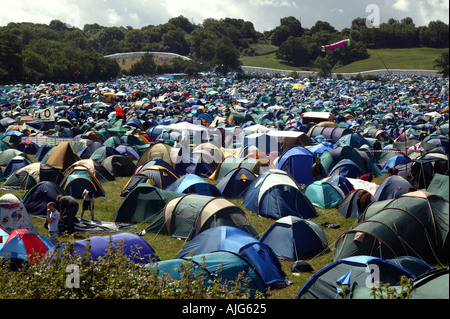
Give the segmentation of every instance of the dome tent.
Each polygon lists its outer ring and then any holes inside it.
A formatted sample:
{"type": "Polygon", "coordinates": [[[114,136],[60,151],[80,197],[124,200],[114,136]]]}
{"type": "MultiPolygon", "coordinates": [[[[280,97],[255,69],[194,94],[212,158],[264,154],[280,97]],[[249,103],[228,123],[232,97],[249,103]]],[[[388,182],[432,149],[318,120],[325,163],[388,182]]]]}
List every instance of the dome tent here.
{"type": "Polygon", "coordinates": [[[312,183],[314,180],[311,169],[314,162],[314,158],[313,154],[307,149],[301,146],[294,146],[285,151],[278,160],[277,169],[279,169],[290,173],[291,176],[295,179],[298,184],[308,185],[312,183]]]}
{"type": "Polygon", "coordinates": [[[266,244],[272,248],[279,258],[293,261],[298,260],[313,253],[321,251],[328,247],[328,243],[325,232],[321,228],[319,225],[312,221],[293,216],[287,216],[279,219],[268,228],[261,236],[260,241],[266,244]]]}
{"type": "Polygon", "coordinates": [[[262,216],[278,219],[279,218],[290,215],[306,218],[317,217],[316,211],[312,204],[304,194],[292,177],[287,172],[276,169],[272,169],[260,175],[250,186],[244,199],[243,206],[256,213],[262,216]]]}
{"type": "Polygon", "coordinates": [[[247,219],[243,210],[239,207],[233,204],[224,198],[194,194],[188,194],[184,196],[171,199],[166,205],[164,211],[159,215],[159,219],[150,224],[145,230],[150,232],[170,235],[172,237],[190,240],[203,231],[210,228],[220,226],[232,226],[244,230],[254,236],[257,236],[257,232],[251,225],[247,219]]]}
{"type": "Polygon", "coordinates": [[[303,191],[304,195],[310,200],[313,205],[321,208],[326,209],[337,206],[340,204],[344,197],[344,193],[340,189],[325,181],[317,181],[307,186],[303,191]]]}

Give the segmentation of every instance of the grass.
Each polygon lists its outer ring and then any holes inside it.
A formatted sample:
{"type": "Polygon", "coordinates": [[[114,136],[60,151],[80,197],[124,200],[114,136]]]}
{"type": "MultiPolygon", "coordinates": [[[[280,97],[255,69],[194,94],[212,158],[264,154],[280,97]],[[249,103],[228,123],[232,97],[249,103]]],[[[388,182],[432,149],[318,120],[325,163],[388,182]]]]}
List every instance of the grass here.
{"type": "MultiPolygon", "coordinates": [[[[338,213],[336,208],[326,209],[317,208],[318,217],[311,219],[320,225],[326,222],[338,224],[342,227],[335,229],[323,227],[328,240],[330,250],[321,254],[305,259],[313,268],[316,272],[332,262],[334,244],[342,233],[356,225],[356,219],[345,219],[338,213]]],[[[97,220],[109,222],[113,221],[113,215],[116,209],[124,199],[120,197],[121,190],[129,178],[121,177],[111,182],[107,182],[102,184],[106,194],[106,197],[97,198],[95,202],[95,219],[97,220]]],[[[143,238],[154,248],[158,256],[162,260],[173,259],[187,243],[186,241],[177,239],[166,235],[151,233],[146,233],[143,238]]],[[[291,261],[280,260],[284,271],[293,284],[285,288],[272,291],[269,298],[278,299],[290,299],[295,298],[300,288],[312,275],[312,273],[295,274],[291,272],[291,261]]],[[[259,216],[242,206],[243,200],[229,200],[234,204],[242,208],[252,226],[261,234],[275,221],[275,220],[259,216]]],[[[79,240],[87,238],[91,236],[105,236],[109,233],[94,234],[90,233],[77,233],[71,236],[61,236],[59,241],[79,240]]],[[[41,218],[31,217],[39,233],[47,236],[47,230],[44,229],[44,219],[41,218]]],[[[27,192],[24,190],[8,190],[0,189],[0,196],[7,194],[14,194],[22,199],[27,192]]],[[[141,231],[147,227],[149,223],[136,223],[136,230],[123,230],[126,232],[136,232],[141,231]]],[[[383,178],[379,178],[374,181],[378,184],[382,183],[383,178]]],[[[80,217],[80,209],[77,216],[80,217]]],[[[80,204],[81,210],[81,200],[78,200],[80,204]]]]}

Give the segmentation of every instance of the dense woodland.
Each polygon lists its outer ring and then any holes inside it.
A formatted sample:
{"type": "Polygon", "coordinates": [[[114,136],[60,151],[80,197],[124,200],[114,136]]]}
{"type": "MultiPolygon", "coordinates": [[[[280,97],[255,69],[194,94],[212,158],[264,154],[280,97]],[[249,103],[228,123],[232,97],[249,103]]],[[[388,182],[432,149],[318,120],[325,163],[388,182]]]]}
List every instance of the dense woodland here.
{"type": "Polygon", "coordinates": [[[137,29],[130,27],[107,27],[96,24],[86,24],[82,29],[71,27],[58,20],[51,21],[49,25],[30,23],[11,23],[0,28],[0,83],[53,81],[58,82],[81,82],[107,80],[122,75],[123,71],[116,60],[104,58],[105,55],[121,52],[146,51],[172,52],[192,58],[194,62],[187,62],[180,59],[173,59],[171,63],[159,65],[147,57],[127,71],[130,75],[143,74],[151,75],[167,72],[184,72],[189,74],[212,69],[222,73],[239,69],[240,65],[239,59],[240,55],[256,55],[255,44],[264,44],[276,47],[276,57],[294,66],[313,67],[325,64],[333,67],[368,58],[367,48],[395,48],[420,47],[449,48],[449,25],[441,21],[433,21],[425,26],[416,26],[411,18],[405,18],[400,21],[392,19],[376,28],[367,28],[365,18],[357,18],[352,21],[350,27],[339,31],[327,22],[319,21],[309,29],[303,27],[297,18],[290,16],[280,20],[280,25],[272,30],[261,33],[256,31],[252,22],[232,18],[218,19],[208,18],[198,25],[191,23],[187,18],[180,16],[159,25],[150,25],[137,29]],[[319,50],[322,45],[336,42],[348,38],[352,39],[350,47],[324,53],[319,50]]]}

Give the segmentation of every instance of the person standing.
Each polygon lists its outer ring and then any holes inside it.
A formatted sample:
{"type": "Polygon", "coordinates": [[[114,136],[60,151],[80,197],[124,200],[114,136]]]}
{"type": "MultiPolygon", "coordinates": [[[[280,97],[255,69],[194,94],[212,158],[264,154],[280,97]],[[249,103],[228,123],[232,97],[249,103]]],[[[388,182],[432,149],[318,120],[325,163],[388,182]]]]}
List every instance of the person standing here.
{"type": "Polygon", "coordinates": [[[322,179],[323,172],[320,158],[321,157],[317,156],[311,168],[313,176],[315,181],[322,179]]]}
{"type": "Polygon", "coordinates": [[[89,210],[90,212],[91,219],[93,222],[94,218],[94,196],[92,191],[87,191],[89,190],[85,189],[82,194],[83,198],[81,214],[80,218],[84,218],[83,217],[85,210],[89,210]]]}
{"type": "Polygon", "coordinates": [[[67,228],[69,235],[74,233],[74,227],[75,217],[78,211],[79,207],[79,203],[73,197],[69,195],[63,196],[61,194],[57,196],[56,201],[59,203],[60,207],[60,213],[63,221],[67,228]]]}
{"type": "Polygon", "coordinates": [[[56,210],[56,206],[55,202],[49,202],[47,205],[47,210],[46,225],[48,225],[49,239],[54,245],[58,242],[58,238],[60,234],[59,230],[58,225],[60,218],[60,213],[56,210]]]}

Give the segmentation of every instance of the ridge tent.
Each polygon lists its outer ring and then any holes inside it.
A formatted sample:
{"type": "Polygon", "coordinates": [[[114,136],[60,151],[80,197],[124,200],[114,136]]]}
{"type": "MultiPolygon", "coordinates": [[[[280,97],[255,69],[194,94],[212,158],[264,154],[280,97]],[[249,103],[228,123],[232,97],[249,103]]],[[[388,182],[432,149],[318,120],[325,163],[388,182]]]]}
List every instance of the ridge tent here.
{"type": "Polygon", "coordinates": [[[161,189],[165,189],[175,182],[179,177],[173,170],[159,165],[152,165],[143,168],[133,175],[129,179],[123,188],[121,193],[121,197],[127,196],[127,194],[139,184],[144,183],[149,183],[153,184],[161,189]]]}
{"type": "Polygon", "coordinates": [[[73,166],[70,170],[66,171],[64,178],[60,184],[61,188],[66,192],[66,194],[78,199],[82,199],[82,194],[85,189],[92,192],[95,197],[105,197],[105,192],[99,181],[91,171],[87,167],[81,166],[73,166]]]}
{"type": "MultiPolygon", "coordinates": [[[[336,143],[342,136],[353,133],[351,129],[346,128],[334,127],[322,127],[318,125],[314,125],[316,126],[311,127],[307,134],[312,138],[316,137],[317,136],[322,135],[328,140],[332,141],[332,143],[336,143]]],[[[305,124],[307,123],[302,123],[305,124]]]]}
{"type": "Polygon", "coordinates": [[[33,264],[39,264],[42,259],[49,249],[53,248],[53,244],[44,236],[31,231],[27,229],[13,229],[11,232],[7,240],[0,251],[0,256],[1,258],[14,260],[19,262],[30,262],[33,264]]]}
{"type": "Polygon", "coordinates": [[[232,199],[241,198],[243,199],[249,187],[252,183],[257,178],[252,172],[245,168],[234,168],[224,176],[216,186],[221,193],[223,197],[232,199]]]}
{"type": "Polygon", "coordinates": [[[342,201],[338,208],[338,212],[345,218],[356,218],[360,215],[364,213],[363,211],[359,211],[358,201],[359,195],[360,197],[362,193],[369,193],[370,195],[371,202],[372,202],[376,201],[375,197],[367,191],[363,189],[357,189],[350,191],[342,201]]]}
{"type": "Polygon", "coordinates": [[[73,152],[69,142],[61,142],[48,151],[44,157],[41,162],[48,164],[63,171],[67,169],[71,165],[80,159],[78,155],[73,152]]]}
{"type": "Polygon", "coordinates": [[[270,226],[261,236],[260,241],[270,246],[279,258],[293,261],[298,260],[312,254],[322,251],[328,247],[328,243],[326,235],[319,225],[312,221],[293,216],[287,216],[279,219],[270,226]]]}
{"type": "Polygon", "coordinates": [[[228,251],[240,256],[249,262],[257,271],[261,276],[266,286],[273,286],[282,287],[286,286],[284,278],[285,276],[282,270],[281,264],[271,248],[267,245],[261,242],[248,233],[235,227],[225,226],[218,226],[204,231],[190,241],[180,252],[176,258],[180,258],[198,255],[202,255],[219,251],[228,251]]]}
{"type": "Polygon", "coordinates": [[[173,280],[178,281],[182,279],[183,271],[187,267],[182,265],[192,265],[193,269],[193,273],[204,276],[203,285],[208,286],[212,285],[219,277],[222,283],[227,283],[232,290],[234,281],[241,276],[246,283],[245,289],[250,290],[250,298],[254,298],[257,292],[266,294],[266,287],[260,275],[252,265],[242,257],[230,252],[224,251],[220,252],[216,252],[177,259],[173,259],[162,261],[148,265],[149,270],[157,269],[159,276],[165,278],[169,277],[173,280]]]}
{"type": "Polygon", "coordinates": [[[279,169],[288,172],[295,180],[299,184],[304,185],[308,185],[315,181],[311,169],[314,162],[314,156],[308,149],[301,146],[293,146],[285,151],[281,156],[278,161],[277,165],[277,169],[279,169]]]}
{"type": "Polygon", "coordinates": [[[188,194],[189,193],[195,193],[200,195],[213,196],[222,196],[221,192],[217,188],[215,185],[211,184],[205,180],[198,176],[193,174],[187,174],[174,181],[170,185],[165,188],[166,190],[175,192],[188,194]]]}
{"type": "Polygon", "coordinates": [[[153,220],[158,218],[158,214],[164,211],[166,203],[173,198],[183,196],[186,194],[182,194],[163,190],[152,184],[145,184],[141,183],[132,189],[119,205],[113,215],[114,222],[152,222],[153,220]]]}
{"type": "Polygon", "coordinates": [[[262,174],[252,183],[247,192],[243,202],[243,206],[256,213],[262,216],[278,219],[285,216],[292,215],[307,219],[317,216],[315,208],[299,187],[295,181],[287,172],[276,169],[272,169],[262,174]]]}
{"type": "Polygon", "coordinates": [[[171,199],[166,205],[164,210],[160,215],[158,220],[156,220],[146,228],[146,231],[157,233],[166,234],[176,238],[190,240],[203,231],[210,228],[220,226],[233,226],[248,232],[253,236],[257,236],[257,232],[251,225],[247,219],[242,209],[223,198],[194,194],[188,194],[184,196],[171,199]]]}
{"type": "Polygon", "coordinates": [[[415,256],[426,261],[438,261],[442,263],[448,262],[449,254],[448,238],[449,222],[449,201],[437,195],[420,191],[405,193],[396,199],[372,202],[366,209],[361,222],[352,229],[342,234],[337,241],[334,256],[334,260],[356,255],[371,255],[376,257],[391,258],[399,256],[415,256]]]}
{"type": "Polygon", "coordinates": [[[46,216],[47,212],[47,203],[51,202],[55,202],[57,211],[59,211],[59,204],[56,200],[57,195],[66,195],[63,189],[58,185],[52,182],[48,181],[40,182],[27,191],[24,196],[22,201],[28,213],[28,214],[36,216],[46,216]]]}
{"type": "Polygon", "coordinates": [[[60,255],[65,246],[69,245],[69,246],[73,245],[73,255],[82,258],[86,251],[90,253],[91,261],[96,261],[103,257],[108,255],[110,247],[114,249],[112,253],[116,254],[121,251],[130,261],[139,264],[146,264],[159,261],[159,259],[153,247],[141,237],[135,234],[125,232],[108,236],[92,236],[87,239],[75,241],[71,243],[67,242],[64,242],[54,247],[48,251],[48,258],[59,258],[60,255]]]}
{"type": "Polygon", "coordinates": [[[307,186],[303,191],[304,195],[308,198],[313,205],[320,208],[325,209],[331,208],[339,205],[342,201],[345,196],[343,192],[340,189],[325,181],[317,181],[307,186]]]}
{"type": "Polygon", "coordinates": [[[392,175],[383,180],[383,182],[378,186],[377,190],[374,195],[375,199],[379,201],[396,198],[408,192],[408,188],[412,186],[407,180],[400,176],[396,175],[392,175]]]}
{"type": "Polygon", "coordinates": [[[122,155],[112,155],[105,158],[101,163],[104,168],[114,177],[128,177],[132,176],[136,168],[132,160],[122,155]]]}
{"type": "Polygon", "coordinates": [[[368,283],[373,285],[375,281],[393,285],[399,285],[402,275],[413,279],[433,269],[431,266],[417,258],[411,257],[399,257],[386,260],[376,257],[361,255],[341,259],[334,262],[315,273],[300,289],[298,293],[298,298],[303,299],[338,299],[343,285],[349,286],[351,292],[356,287],[365,287],[368,283]],[[370,268],[370,272],[366,271],[370,268]],[[374,269],[378,271],[371,271],[374,269]]]}

